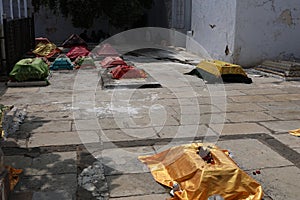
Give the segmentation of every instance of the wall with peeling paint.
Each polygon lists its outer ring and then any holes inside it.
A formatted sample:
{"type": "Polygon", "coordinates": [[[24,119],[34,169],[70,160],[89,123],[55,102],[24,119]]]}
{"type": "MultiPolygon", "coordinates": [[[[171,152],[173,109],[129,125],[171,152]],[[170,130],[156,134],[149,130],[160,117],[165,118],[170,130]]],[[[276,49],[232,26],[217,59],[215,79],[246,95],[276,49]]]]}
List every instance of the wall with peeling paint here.
{"type": "MultiPolygon", "coordinates": [[[[235,38],[235,34],[236,0],[192,0],[192,21],[191,26],[192,34],[192,38],[205,48],[211,56],[212,58],[226,61],[231,62],[233,61],[232,53],[233,53],[235,38]]],[[[189,44],[187,44],[187,49],[190,49],[189,44]]]]}
{"type": "Polygon", "coordinates": [[[300,0],[290,0],[286,1],[280,0],[237,0],[236,31],[236,35],[233,61],[246,66],[253,66],[266,59],[289,59],[295,57],[300,58],[300,0]]]}

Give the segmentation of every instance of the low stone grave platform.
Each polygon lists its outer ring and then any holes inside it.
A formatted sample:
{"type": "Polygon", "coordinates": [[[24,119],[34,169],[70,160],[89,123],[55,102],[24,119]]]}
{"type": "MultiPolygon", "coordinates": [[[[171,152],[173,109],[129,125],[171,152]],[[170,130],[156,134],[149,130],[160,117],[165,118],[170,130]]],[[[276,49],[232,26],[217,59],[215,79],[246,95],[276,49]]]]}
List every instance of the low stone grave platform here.
{"type": "Polygon", "coordinates": [[[264,75],[274,76],[275,77],[282,78],[287,81],[291,81],[300,80],[300,62],[292,61],[264,61],[264,62],[256,67],[255,70],[264,75]]]}
{"type": "Polygon", "coordinates": [[[153,78],[150,74],[145,71],[146,75],[147,73],[147,78],[142,78],[122,79],[113,79],[111,74],[109,70],[103,70],[105,71],[100,71],[100,74],[102,82],[102,88],[105,89],[118,89],[125,88],[130,89],[149,88],[159,88],[161,87],[160,83],[153,78]]]}

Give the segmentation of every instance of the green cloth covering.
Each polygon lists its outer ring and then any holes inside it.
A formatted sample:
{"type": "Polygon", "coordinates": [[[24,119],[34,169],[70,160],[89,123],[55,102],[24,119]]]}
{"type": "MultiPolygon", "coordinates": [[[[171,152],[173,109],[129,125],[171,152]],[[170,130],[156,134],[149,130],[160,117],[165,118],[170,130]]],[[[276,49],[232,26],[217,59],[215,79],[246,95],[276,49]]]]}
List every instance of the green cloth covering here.
{"type": "Polygon", "coordinates": [[[80,57],[74,62],[78,65],[81,66],[85,60],[85,58],[84,57],[80,57]]]}
{"type": "Polygon", "coordinates": [[[40,58],[30,58],[26,59],[23,59],[16,63],[12,71],[10,72],[9,76],[13,79],[20,82],[31,80],[44,80],[48,77],[49,73],[48,65],[40,58]]]}
{"type": "Polygon", "coordinates": [[[79,66],[84,65],[96,66],[95,65],[94,61],[91,57],[87,57],[82,56],[78,57],[75,61],[75,64],[79,66]]]}
{"type": "Polygon", "coordinates": [[[82,65],[86,65],[95,66],[94,61],[91,57],[85,57],[82,63],[80,64],[82,65]]]}

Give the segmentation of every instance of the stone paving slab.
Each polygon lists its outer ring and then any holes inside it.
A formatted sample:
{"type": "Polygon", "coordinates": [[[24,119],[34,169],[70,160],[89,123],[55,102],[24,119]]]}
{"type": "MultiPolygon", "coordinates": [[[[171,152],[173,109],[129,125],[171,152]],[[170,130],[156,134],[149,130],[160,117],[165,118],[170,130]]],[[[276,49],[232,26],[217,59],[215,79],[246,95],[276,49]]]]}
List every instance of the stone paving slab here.
{"type": "Polygon", "coordinates": [[[204,136],[208,133],[213,131],[204,125],[182,125],[180,126],[172,126],[156,127],[154,128],[161,139],[162,138],[192,138],[197,137],[204,136]]]}
{"type": "Polygon", "coordinates": [[[114,198],[110,198],[110,200],[142,200],[140,199],[145,200],[163,200],[171,198],[171,196],[170,195],[166,193],[167,194],[156,194],[148,195],[134,196],[128,197],[114,198]]]}
{"type": "Polygon", "coordinates": [[[277,119],[263,112],[239,112],[237,113],[226,113],[226,118],[231,122],[253,122],[268,121],[275,120],[277,119]]]}
{"type": "Polygon", "coordinates": [[[119,197],[120,198],[131,196],[161,194],[168,193],[168,190],[159,184],[155,181],[150,173],[143,173],[139,174],[129,174],[110,176],[107,177],[110,193],[110,197],[113,198],[119,197]]]}
{"type": "Polygon", "coordinates": [[[97,126],[104,130],[111,129],[126,129],[139,128],[141,129],[146,128],[150,128],[152,127],[165,125],[166,126],[172,126],[179,125],[179,122],[173,117],[169,117],[163,116],[163,118],[154,118],[152,119],[156,121],[151,121],[149,119],[145,118],[139,118],[141,119],[133,118],[109,118],[99,119],[99,126],[97,126]],[[159,121],[156,120],[162,119],[159,121]]]}
{"type": "Polygon", "coordinates": [[[299,86],[298,88],[299,81],[295,81],[297,82],[288,82],[290,83],[282,82],[282,83],[279,88],[282,90],[291,94],[299,93],[299,86]]]}
{"type": "Polygon", "coordinates": [[[145,147],[123,148],[107,149],[103,150],[101,156],[102,154],[102,160],[105,170],[105,175],[129,174],[133,174],[144,173],[149,172],[148,167],[138,160],[139,156],[156,154],[153,148],[149,146],[145,147]]]}
{"type": "Polygon", "coordinates": [[[274,135],[274,139],[275,138],[286,145],[293,148],[300,148],[300,137],[298,137],[291,135],[287,133],[283,134],[277,135],[274,135]]]}
{"type": "Polygon", "coordinates": [[[31,112],[26,115],[25,123],[28,122],[32,122],[49,121],[54,121],[69,120],[73,120],[73,113],[69,111],[62,111],[58,112],[37,112],[33,113],[31,112]]]}
{"type": "Polygon", "coordinates": [[[213,105],[193,105],[189,106],[181,105],[179,103],[179,105],[172,107],[176,112],[176,113],[184,115],[195,114],[203,114],[214,113],[218,113],[222,111],[213,105]]]}
{"type": "Polygon", "coordinates": [[[25,174],[26,173],[28,169],[29,171],[32,164],[33,159],[32,158],[23,156],[16,155],[14,156],[4,156],[4,163],[9,166],[11,166],[17,169],[23,169],[25,174]]]}
{"type": "Polygon", "coordinates": [[[287,111],[282,112],[284,111],[267,111],[266,113],[271,116],[281,120],[293,120],[297,119],[300,120],[300,111],[290,110],[285,110],[287,111]]]}
{"type": "MultiPolygon", "coordinates": [[[[200,105],[211,105],[211,101],[212,101],[210,97],[197,97],[197,99],[196,103],[200,105]]],[[[194,99],[193,102],[194,103],[195,103],[194,99]]],[[[193,99],[195,98],[190,98],[193,99]]],[[[192,105],[194,105],[193,103],[192,105]]]]}
{"type": "Polygon", "coordinates": [[[192,125],[201,124],[199,125],[208,124],[218,124],[222,123],[229,122],[229,121],[226,117],[225,113],[211,113],[207,114],[203,114],[199,115],[201,116],[192,114],[186,115],[178,115],[174,116],[180,123],[180,125],[192,125]]]}
{"type": "Polygon", "coordinates": [[[288,101],[296,105],[298,109],[300,105],[300,100],[291,100],[293,101],[288,101]]]}
{"type": "Polygon", "coordinates": [[[261,122],[260,124],[271,130],[276,133],[286,133],[290,130],[294,130],[300,128],[299,125],[299,120],[293,120],[289,121],[279,121],[261,122]]]}
{"type": "Polygon", "coordinates": [[[286,91],[281,89],[275,88],[254,88],[256,89],[244,90],[243,89],[243,93],[250,95],[258,95],[262,94],[260,95],[275,94],[285,94],[289,92],[286,91]]]}
{"type": "Polygon", "coordinates": [[[300,148],[293,148],[294,150],[300,154],[300,148]]]}
{"type": "Polygon", "coordinates": [[[236,163],[244,170],[257,170],[265,168],[272,168],[286,166],[291,166],[294,164],[282,157],[276,152],[275,152],[268,147],[257,140],[253,139],[245,139],[243,140],[236,140],[222,141],[218,141],[217,145],[221,148],[228,149],[233,154],[233,158],[236,163]]]}
{"type": "Polygon", "coordinates": [[[250,111],[254,112],[261,111],[267,110],[266,109],[254,103],[228,103],[224,105],[226,106],[221,105],[221,106],[216,105],[217,107],[223,111],[230,112],[245,112],[250,111]]]}
{"type": "Polygon", "coordinates": [[[268,102],[258,103],[258,105],[263,107],[267,110],[272,111],[281,111],[283,112],[293,110],[300,110],[300,105],[298,105],[295,103],[291,101],[282,101],[284,102],[277,101],[279,102],[274,101],[272,102],[268,102]]]}
{"type": "Polygon", "coordinates": [[[34,113],[41,112],[56,112],[62,110],[62,111],[65,110],[65,106],[67,105],[64,104],[31,104],[27,106],[26,111],[30,113],[30,112],[34,113]]]}
{"type": "Polygon", "coordinates": [[[33,158],[22,156],[5,156],[5,161],[6,165],[9,165],[15,168],[24,170],[22,174],[23,175],[27,176],[31,176],[51,174],[56,174],[75,173],[77,172],[76,161],[76,152],[62,152],[60,153],[42,154],[37,157],[33,158]]]}
{"type": "Polygon", "coordinates": [[[72,121],[47,121],[43,122],[31,122],[25,123],[20,126],[20,132],[23,133],[41,133],[60,132],[66,132],[71,131],[71,127],[72,121]]]}
{"type": "Polygon", "coordinates": [[[152,127],[166,125],[179,125],[179,122],[173,117],[172,116],[168,117],[163,114],[153,114],[153,117],[146,116],[132,117],[124,116],[122,119],[121,117],[115,118],[110,117],[106,118],[95,119],[79,120],[75,120],[73,124],[72,125],[72,130],[99,130],[120,129],[130,129],[139,128],[141,129],[148,128],[148,129],[152,127]]]}
{"type": "Polygon", "coordinates": [[[259,182],[261,183],[265,193],[272,199],[277,200],[290,200],[299,199],[300,193],[299,189],[300,175],[300,169],[296,167],[290,166],[291,167],[271,168],[261,169],[261,175],[252,176],[259,182]]]}
{"type": "Polygon", "coordinates": [[[15,193],[11,193],[9,199],[16,200],[32,200],[33,196],[33,192],[17,192],[19,193],[13,192],[15,193]]]}
{"type": "Polygon", "coordinates": [[[33,159],[32,166],[31,164],[30,170],[29,168],[25,174],[26,175],[30,175],[34,176],[38,175],[55,174],[66,174],[77,173],[76,158],[77,155],[76,152],[62,152],[60,153],[42,154],[38,157],[33,159]]]}
{"type": "Polygon", "coordinates": [[[15,190],[16,192],[27,191],[37,191],[41,192],[48,191],[55,191],[63,189],[64,190],[71,193],[73,195],[75,195],[77,186],[77,174],[61,174],[57,175],[47,174],[49,175],[37,176],[25,176],[21,177],[20,181],[16,187],[15,190]]]}
{"type": "Polygon", "coordinates": [[[200,117],[200,113],[199,115],[191,114],[182,114],[180,115],[176,115],[177,120],[179,121],[181,126],[190,125],[205,124],[205,123],[201,116],[200,117]]]}
{"type": "Polygon", "coordinates": [[[275,101],[287,101],[300,100],[300,94],[287,94],[289,95],[283,94],[279,94],[277,95],[267,95],[267,98],[271,99],[275,101]]]}
{"type": "Polygon", "coordinates": [[[57,132],[55,133],[36,133],[31,136],[27,144],[29,148],[35,147],[39,147],[57,145],[67,145],[82,144],[82,141],[79,136],[77,132],[57,132]]]}
{"type": "Polygon", "coordinates": [[[251,95],[247,95],[243,96],[233,96],[228,98],[234,101],[234,102],[241,103],[246,103],[253,102],[251,103],[264,102],[270,102],[275,100],[271,99],[270,99],[266,97],[263,95],[255,95],[249,96],[251,95]]]}
{"type": "Polygon", "coordinates": [[[74,199],[74,194],[68,193],[67,191],[61,190],[57,190],[59,191],[40,192],[34,192],[33,195],[32,200],[55,200],[53,199],[62,200],[69,200],[74,199]]]}
{"type": "Polygon", "coordinates": [[[6,90],[5,94],[11,94],[18,93],[16,94],[23,93],[35,93],[39,92],[39,87],[19,87],[13,88],[15,87],[10,87],[6,90]]]}
{"type": "Polygon", "coordinates": [[[222,135],[232,135],[243,134],[247,134],[266,133],[270,133],[270,131],[264,127],[256,123],[235,123],[231,124],[211,124],[210,127],[211,128],[215,131],[223,130],[221,131],[222,135]]]}
{"type": "MultiPolygon", "coordinates": [[[[172,107],[181,105],[184,106],[188,106],[199,105],[200,103],[200,101],[198,101],[198,98],[182,98],[180,99],[158,99],[158,101],[156,103],[160,105],[170,106],[172,107]]],[[[210,105],[208,102],[207,105],[210,105]]],[[[202,103],[203,105],[203,102],[202,103]]]]}
{"type": "Polygon", "coordinates": [[[157,134],[154,129],[155,128],[144,128],[142,129],[126,129],[106,130],[102,130],[101,139],[101,141],[106,142],[129,141],[133,141],[141,139],[155,139],[159,138],[157,134]]]}
{"type": "Polygon", "coordinates": [[[72,124],[72,131],[88,131],[101,130],[101,127],[96,118],[92,119],[90,119],[84,120],[76,119],[72,124]]]}

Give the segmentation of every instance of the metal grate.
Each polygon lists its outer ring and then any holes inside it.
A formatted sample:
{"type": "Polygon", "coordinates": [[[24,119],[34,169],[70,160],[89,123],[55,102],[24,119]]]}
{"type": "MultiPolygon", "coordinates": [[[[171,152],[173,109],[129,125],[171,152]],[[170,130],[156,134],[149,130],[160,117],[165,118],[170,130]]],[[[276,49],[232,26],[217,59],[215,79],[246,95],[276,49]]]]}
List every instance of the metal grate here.
{"type": "Polygon", "coordinates": [[[23,58],[26,53],[34,47],[35,34],[34,33],[34,20],[33,15],[32,17],[26,18],[9,20],[7,19],[3,19],[4,42],[5,44],[5,56],[2,56],[1,61],[2,61],[1,68],[1,73],[8,75],[12,69],[16,62],[23,58]]]}

